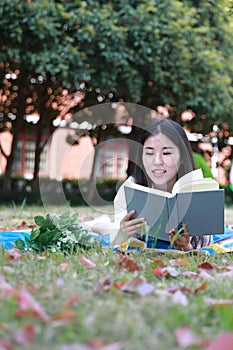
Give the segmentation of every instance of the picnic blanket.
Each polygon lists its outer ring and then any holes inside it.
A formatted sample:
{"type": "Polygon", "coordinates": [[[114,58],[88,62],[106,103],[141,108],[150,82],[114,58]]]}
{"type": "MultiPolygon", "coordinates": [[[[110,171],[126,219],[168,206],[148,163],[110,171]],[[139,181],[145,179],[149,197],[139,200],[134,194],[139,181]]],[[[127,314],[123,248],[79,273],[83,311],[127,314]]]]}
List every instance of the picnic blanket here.
{"type": "MultiPolygon", "coordinates": [[[[162,252],[169,252],[165,249],[147,248],[146,243],[133,237],[119,245],[113,246],[110,245],[110,234],[100,235],[93,233],[93,238],[101,243],[103,249],[110,248],[116,252],[125,252],[135,250],[141,253],[153,251],[162,252]]],[[[198,249],[198,251],[202,251],[211,254],[217,254],[228,253],[233,252],[233,225],[225,225],[224,234],[216,235],[213,236],[213,242],[211,245],[198,249]]],[[[25,238],[30,238],[30,231],[4,231],[0,233],[0,248],[2,245],[4,249],[7,250],[14,247],[14,241],[20,238],[25,242],[25,238]]],[[[169,250],[174,253],[174,248],[169,250]]]]}

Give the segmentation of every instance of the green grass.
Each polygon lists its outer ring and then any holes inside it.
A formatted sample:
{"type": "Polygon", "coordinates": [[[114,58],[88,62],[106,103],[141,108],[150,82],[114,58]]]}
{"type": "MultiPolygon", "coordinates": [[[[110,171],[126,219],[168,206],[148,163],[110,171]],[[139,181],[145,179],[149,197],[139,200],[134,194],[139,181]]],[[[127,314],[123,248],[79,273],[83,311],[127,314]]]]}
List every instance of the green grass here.
{"type": "MultiPolygon", "coordinates": [[[[133,271],[119,265],[120,259],[119,255],[109,250],[104,251],[100,250],[78,251],[76,255],[65,256],[60,254],[39,255],[29,252],[23,254],[16,260],[9,259],[8,252],[1,249],[0,254],[0,309],[0,345],[2,339],[7,340],[11,343],[13,349],[56,349],[63,350],[62,345],[67,344],[71,350],[79,349],[71,346],[80,343],[88,343],[94,340],[99,347],[92,345],[89,349],[104,349],[104,345],[120,342],[114,349],[136,350],[184,349],[176,340],[175,333],[178,328],[187,325],[202,340],[211,340],[224,331],[233,331],[233,306],[232,277],[226,277],[222,268],[233,262],[232,254],[225,254],[207,257],[203,256],[185,256],[182,260],[169,256],[160,256],[132,253],[126,257],[133,260],[140,269],[133,271]],[[20,307],[19,292],[23,286],[51,319],[47,322],[29,312],[17,317],[17,311],[20,307]],[[141,297],[134,288],[133,292],[126,292],[116,287],[115,283],[130,281],[137,277],[142,277],[155,288],[153,293],[141,297]],[[16,332],[22,329],[27,325],[32,325],[35,332],[35,337],[27,346],[19,342],[16,337],[16,332]],[[184,277],[181,273],[189,271],[200,273],[199,265],[205,261],[210,262],[215,268],[206,271],[210,278],[188,276],[184,277]],[[175,269],[177,273],[176,277],[165,275],[156,276],[153,272],[154,267],[160,268],[164,266],[175,269]],[[81,259],[83,254],[97,265],[94,269],[83,266],[81,259]],[[179,291],[185,298],[187,305],[181,305],[182,299],[178,298],[179,304],[174,301],[174,289],[179,291]],[[14,290],[13,296],[9,291],[5,294],[3,280],[11,285],[14,290]],[[214,300],[225,300],[229,305],[220,305],[215,301],[212,306],[209,302],[210,298],[214,300]],[[70,306],[66,304],[73,296],[78,296],[78,300],[70,306]]],[[[17,212],[17,208],[12,209],[1,207],[1,226],[8,227],[19,224],[24,220],[29,224],[33,222],[34,215],[43,214],[43,208],[33,207],[25,207],[17,212]]],[[[103,208],[98,213],[94,210],[86,208],[75,208],[76,212],[94,217],[107,210],[103,208]]],[[[187,349],[201,349],[204,347],[192,345],[187,349]]],[[[62,208],[51,208],[51,212],[55,210],[62,212],[62,208]]],[[[127,266],[131,266],[129,261],[127,266]]]]}

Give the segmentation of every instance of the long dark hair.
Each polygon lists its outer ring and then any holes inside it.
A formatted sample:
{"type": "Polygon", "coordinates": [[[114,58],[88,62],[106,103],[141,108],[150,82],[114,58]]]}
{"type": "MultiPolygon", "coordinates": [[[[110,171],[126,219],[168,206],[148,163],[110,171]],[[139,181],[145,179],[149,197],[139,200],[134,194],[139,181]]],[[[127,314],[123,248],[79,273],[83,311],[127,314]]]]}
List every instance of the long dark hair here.
{"type": "Polygon", "coordinates": [[[146,173],[142,160],[143,146],[148,137],[161,133],[167,137],[179,148],[182,161],[177,174],[177,179],[178,179],[187,173],[195,169],[194,161],[192,153],[192,149],[190,143],[184,130],[179,124],[172,120],[168,119],[155,119],[147,126],[141,130],[141,134],[138,145],[137,156],[133,172],[133,176],[136,183],[149,187],[151,187],[152,184],[146,173]]]}

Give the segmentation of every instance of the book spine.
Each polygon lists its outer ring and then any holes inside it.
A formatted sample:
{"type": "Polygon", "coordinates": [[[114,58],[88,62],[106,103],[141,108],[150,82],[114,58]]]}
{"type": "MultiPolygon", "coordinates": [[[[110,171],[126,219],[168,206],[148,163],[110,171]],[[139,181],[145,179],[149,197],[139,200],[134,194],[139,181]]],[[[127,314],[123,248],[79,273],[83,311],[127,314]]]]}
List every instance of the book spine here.
{"type": "Polygon", "coordinates": [[[168,213],[169,218],[168,221],[166,229],[167,233],[168,232],[173,229],[177,229],[178,225],[180,224],[178,220],[178,211],[176,197],[178,196],[175,196],[167,199],[168,213]]]}

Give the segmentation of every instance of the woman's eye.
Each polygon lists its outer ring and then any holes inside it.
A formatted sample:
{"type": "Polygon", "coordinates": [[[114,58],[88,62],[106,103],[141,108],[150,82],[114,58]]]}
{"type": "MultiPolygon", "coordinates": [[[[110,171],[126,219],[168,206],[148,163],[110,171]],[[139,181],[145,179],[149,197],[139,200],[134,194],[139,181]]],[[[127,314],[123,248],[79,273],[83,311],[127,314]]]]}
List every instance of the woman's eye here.
{"type": "Polygon", "coordinates": [[[146,152],[145,154],[151,156],[153,156],[153,153],[146,152]]]}
{"type": "Polygon", "coordinates": [[[171,155],[173,153],[171,152],[163,152],[163,155],[171,155]]]}

